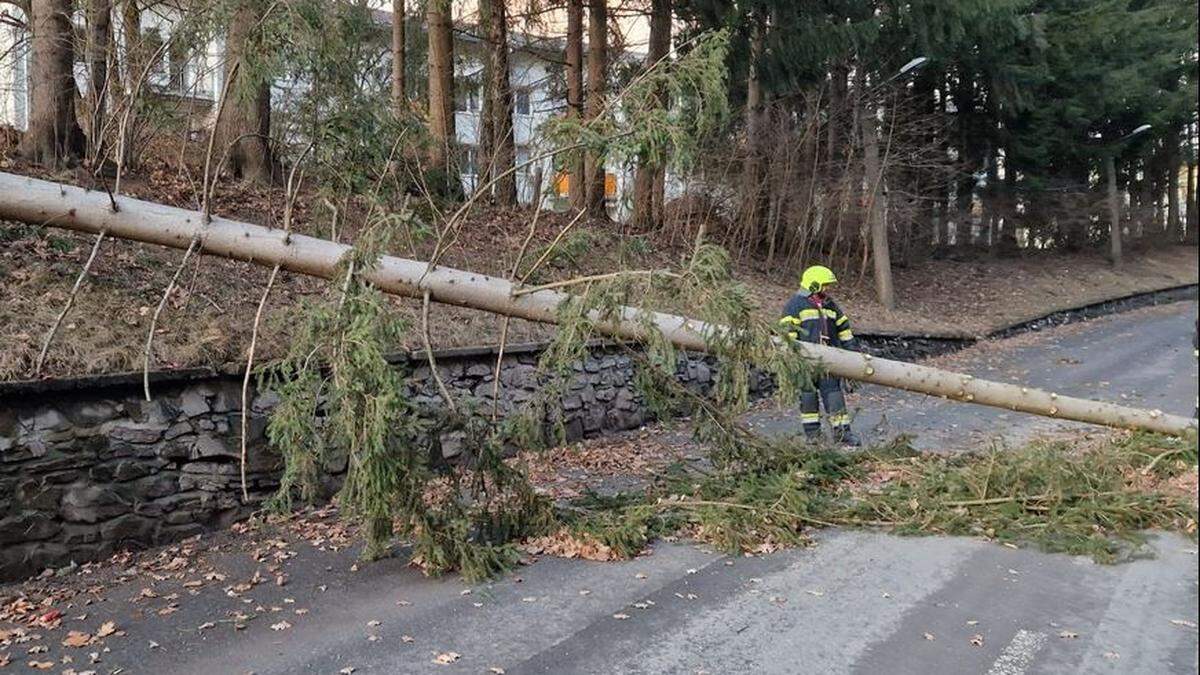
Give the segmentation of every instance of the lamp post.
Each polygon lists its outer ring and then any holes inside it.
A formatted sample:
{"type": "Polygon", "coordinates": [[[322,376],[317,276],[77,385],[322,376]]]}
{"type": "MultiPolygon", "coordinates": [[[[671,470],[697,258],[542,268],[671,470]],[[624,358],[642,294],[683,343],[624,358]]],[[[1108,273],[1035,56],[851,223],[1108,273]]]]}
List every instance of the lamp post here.
{"type": "Polygon", "coordinates": [[[1129,133],[1108,145],[1103,154],[1107,185],[1107,196],[1110,224],[1110,262],[1115,266],[1120,266],[1122,262],[1122,238],[1120,216],[1120,206],[1116,180],[1115,163],[1115,156],[1121,145],[1132,138],[1153,128],[1150,124],[1142,124],[1129,133]]]}

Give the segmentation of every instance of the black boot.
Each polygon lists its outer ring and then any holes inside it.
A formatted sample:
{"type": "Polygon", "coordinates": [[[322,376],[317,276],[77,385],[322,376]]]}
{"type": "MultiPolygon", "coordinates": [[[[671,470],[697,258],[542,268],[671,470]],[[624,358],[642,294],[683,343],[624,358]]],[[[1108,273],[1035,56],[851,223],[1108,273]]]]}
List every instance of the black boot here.
{"type": "Polygon", "coordinates": [[[849,426],[841,426],[834,429],[834,438],[840,445],[848,447],[861,447],[860,441],[854,434],[849,426]]]}

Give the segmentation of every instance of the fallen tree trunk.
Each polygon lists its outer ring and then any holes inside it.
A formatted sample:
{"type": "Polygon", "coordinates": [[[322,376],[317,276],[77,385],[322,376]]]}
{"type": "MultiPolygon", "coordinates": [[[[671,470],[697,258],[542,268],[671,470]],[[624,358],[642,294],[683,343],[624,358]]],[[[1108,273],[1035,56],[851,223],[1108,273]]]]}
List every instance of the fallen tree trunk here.
{"type": "MultiPolygon", "coordinates": [[[[118,196],[116,212],[108,194],[0,172],[0,219],[58,227],[183,249],[198,237],[203,252],[328,279],[335,275],[338,262],[351,247],[320,239],[217,217],[206,223],[202,213],[118,196]]],[[[1196,428],[1196,421],[1185,417],[1064,396],[1018,385],[993,382],[929,367],[883,359],[829,347],[805,344],[802,349],[810,357],[820,361],[828,372],[847,378],[951,399],[1051,417],[1115,427],[1182,435],[1196,428]]],[[[363,275],[384,292],[421,299],[427,291],[433,301],[546,323],[555,323],[557,306],[569,295],[551,289],[515,295],[517,287],[507,280],[446,267],[431,268],[424,262],[385,255],[377,268],[363,275]]],[[[676,345],[687,350],[706,351],[705,334],[715,327],[681,316],[624,307],[618,320],[602,322],[598,329],[611,336],[636,340],[645,338],[647,323],[638,319],[648,314],[651,326],[676,345]]]]}

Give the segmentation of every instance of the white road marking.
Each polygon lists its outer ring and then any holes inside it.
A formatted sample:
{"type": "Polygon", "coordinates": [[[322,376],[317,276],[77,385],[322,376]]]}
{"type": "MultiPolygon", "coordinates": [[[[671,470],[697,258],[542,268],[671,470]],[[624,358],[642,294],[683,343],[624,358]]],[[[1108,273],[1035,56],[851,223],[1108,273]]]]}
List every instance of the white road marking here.
{"type": "Polygon", "coordinates": [[[1017,631],[1014,637],[988,671],[988,675],[1022,675],[1033,660],[1035,656],[1045,643],[1047,638],[1046,634],[1027,631],[1022,629],[1017,631]]]}

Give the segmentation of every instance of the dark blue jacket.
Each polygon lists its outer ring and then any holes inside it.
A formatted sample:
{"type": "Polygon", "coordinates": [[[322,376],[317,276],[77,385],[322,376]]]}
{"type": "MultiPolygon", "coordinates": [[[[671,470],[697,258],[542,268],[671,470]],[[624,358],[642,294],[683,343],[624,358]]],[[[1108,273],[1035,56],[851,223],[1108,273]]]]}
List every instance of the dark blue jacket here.
{"type": "Polygon", "coordinates": [[[824,295],[820,301],[807,291],[802,290],[789,300],[783,311],[780,322],[792,339],[847,349],[858,350],[859,344],[852,331],[849,320],[834,300],[824,295]]]}

